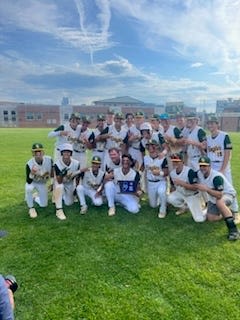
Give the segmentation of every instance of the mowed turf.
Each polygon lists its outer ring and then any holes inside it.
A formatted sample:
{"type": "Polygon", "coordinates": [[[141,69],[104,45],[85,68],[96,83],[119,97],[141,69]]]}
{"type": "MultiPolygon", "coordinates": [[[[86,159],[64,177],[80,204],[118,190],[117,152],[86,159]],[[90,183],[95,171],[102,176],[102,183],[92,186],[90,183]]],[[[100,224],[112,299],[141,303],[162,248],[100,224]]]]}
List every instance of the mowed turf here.
{"type": "MultiPolygon", "coordinates": [[[[17,320],[49,320],[86,319],[107,320],[170,319],[175,320],[218,319],[240,319],[240,242],[229,242],[226,238],[227,231],[224,222],[196,224],[189,214],[176,217],[172,208],[167,217],[161,220],[157,218],[157,210],[149,208],[146,199],[142,201],[142,208],[139,214],[133,215],[118,207],[116,216],[108,218],[106,204],[101,208],[91,207],[85,216],[79,214],[79,203],[65,209],[67,221],[60,221],[56,218],[54,207],[49,200],[49,207],[45,209],[37,209],[39,214],[37,219],[31,220],[28,215],[28,210],[24,201],[25,163],[31,156],[31,146],[33,142],[43,142],[47,154],[52,154],[54,141],[47,138],[48,129],[0,129],[1,170],[0,187],[0,229],[8,230],[8,236],[0,240],[0,272],[4,274],[13,273],[16,277],[20,286],[15,295],[16,307],[15,314],[17,320]]],[[[235,187],[240,190],[239,174],[240,134],[235,133],[231,135],[234,148],[232,163],[235,187]]]]}

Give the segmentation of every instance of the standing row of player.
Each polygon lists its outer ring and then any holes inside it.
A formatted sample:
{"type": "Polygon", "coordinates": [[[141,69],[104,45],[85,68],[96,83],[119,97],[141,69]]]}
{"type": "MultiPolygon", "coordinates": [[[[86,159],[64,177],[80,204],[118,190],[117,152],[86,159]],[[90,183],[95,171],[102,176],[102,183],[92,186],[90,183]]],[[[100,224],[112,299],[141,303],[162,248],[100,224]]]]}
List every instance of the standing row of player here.
{"type": "Polygon", "coordinates": [[[108,215],[114,215],[116,202],[122,204],[128,212],[137,213],[141,207],[139,199],[143,190],[147,193],[150,207],[159,207],[158,218],[164,218],[167,213],[167,201],[179,209],[177,215],[187,209],[191,211],[194,221],[201,222],[205,220],[218,220],[224,216],[229,232],[229,240],[236,240],[239,236],[234,220],[238,211],[236,192],[232,186],[230,162],[231,144],[229,136],[218,129],[218,120],[214,118],[209,119],[208,126],[211,134],[207,137],[204,130],[199,126],[197,116],[192,114],[185,117],[178,115],[176,121],[179,127],[172,125],[168,115],[153,115],[150,122],[146,122],[142,113],[138,112],[134,115],[130,113],[125,116],[126,120],[123,124],[123,116],[120,112],[112,116],[112,123],[106,123],[105,115],[98,115],[96,129],[89,129],[90,120],[84,116],[80,121],[79,115],[72,114],[68,125],[64,125],[49,133],[49,137],[57,137],[54,164],[53,168],[49,157],[43,155],[42,144],[34,144],[32,149],[35,156],[27,163],[26,197],[31,217],[36,217],[37,213],[34,207],[34,200],[42,206],[46,205],[47,195],[42,203],[39,189],[37,197],[33,198],[33,190],[45,185],[46,178],[42,179],[45,173],[40,170],[45,158],[49,161],[49,171],[45,170],[54,181],[54,194],[57,217],[62,220],[66,218],[63,209],[63,200],[66,205],[73,204],[75,191],[80,201],[82,214],[87,212],[86,196],[90,197],[93,204],[97,207],[103,203],[103,194],[106,198],[109,208],[108,215]],[[91,166],[88,169],[86,151],[91,148],[93,155],[91,166]],[[202,206],[202,196],[208,204],[207,209],[207,216],[202,206]],[[169,173],[171,178],[171,190],[170,195],[168,191],[169,173]],[[38,161],[38,155],[42,160],[38,161]]]}

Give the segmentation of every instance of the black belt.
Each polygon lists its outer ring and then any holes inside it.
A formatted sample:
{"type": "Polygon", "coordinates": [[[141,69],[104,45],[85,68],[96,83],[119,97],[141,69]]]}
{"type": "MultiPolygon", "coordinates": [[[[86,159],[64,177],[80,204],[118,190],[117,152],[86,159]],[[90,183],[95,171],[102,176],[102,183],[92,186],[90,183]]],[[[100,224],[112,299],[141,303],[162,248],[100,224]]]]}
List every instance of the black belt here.
{"type": "Polygon", "coordinates": [[[79,153],[84,153],[85,151],[86,150],[82,151],[79,151],[74,149],[73,151],[79,153]]]}
{"type": "Polygon", "coordinates": [[[210,162],[220,163],[223,161],[217,160],[216,161],[212,161],[210,162]]]}
{"type": "Polygon", "coordinates": [[[98,152],[104,152],[104,150],[95,150],[98,152]]]}
{"type": "Polygon", "coordinates": [[[150,182],[158,182],[162,180],[160,180],[147,180],[150,182]]]}

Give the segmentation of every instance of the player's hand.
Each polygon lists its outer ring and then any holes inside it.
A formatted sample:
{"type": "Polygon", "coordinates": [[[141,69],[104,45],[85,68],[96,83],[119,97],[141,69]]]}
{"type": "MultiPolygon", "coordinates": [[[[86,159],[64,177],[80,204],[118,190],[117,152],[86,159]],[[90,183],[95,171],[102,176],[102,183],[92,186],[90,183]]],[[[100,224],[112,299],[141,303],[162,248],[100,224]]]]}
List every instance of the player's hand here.
{"type": "Polygon", "coordinates": [[[53,184],[50,184],[48,187],[48,191],[51,192],[53,191],[53,184]]]}

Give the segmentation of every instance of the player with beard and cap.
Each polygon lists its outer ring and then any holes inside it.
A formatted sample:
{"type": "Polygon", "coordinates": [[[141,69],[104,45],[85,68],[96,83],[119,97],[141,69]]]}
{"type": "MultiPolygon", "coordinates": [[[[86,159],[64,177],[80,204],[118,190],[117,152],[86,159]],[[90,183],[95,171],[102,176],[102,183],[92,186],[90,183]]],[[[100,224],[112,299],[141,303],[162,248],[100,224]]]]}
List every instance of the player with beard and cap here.
{"type": "MultiPolygon", "coordinates": [[[[232,144],[229,136],[226,132],[219,130],[219,121],[216,116],[210,116],[207,122],[207,126],[210,132],[207,136],[207,155],[211,161],[211,167],[215,170],[223,174],[231,184],[233,184],[231,170],[231,162],[232,144]]],[[[239,209],[238,204],[237,195],[232,203],[231,210],[235,218],[235,223],[240,223],[239,209]]]]}
{"type": "Polygon", "coordinates": [[[224,218],[226,225],[228,229],[228,240],[232,241],[240,238],[239,232],[234,221],[234,218],[230,209],[229,208],[231,205],[235,196],[236,196],[236,191],[224,175],[215,170],[211,168],[211,162],[210,158],[206,156],[199,157],[199,165],[200,169],[198,175],[200,182],[196,184],[197,190],[207,193],[208,197],[207,212],[207,219],[210,221],[218,221],[223,218],[224,218]]]}

